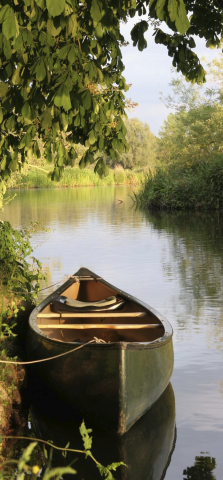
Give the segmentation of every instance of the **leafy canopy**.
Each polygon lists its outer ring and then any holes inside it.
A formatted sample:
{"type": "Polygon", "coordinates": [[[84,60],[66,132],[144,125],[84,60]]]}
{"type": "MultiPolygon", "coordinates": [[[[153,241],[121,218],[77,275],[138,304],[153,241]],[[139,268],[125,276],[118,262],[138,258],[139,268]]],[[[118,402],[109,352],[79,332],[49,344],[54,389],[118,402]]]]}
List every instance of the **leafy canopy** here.
{"type": "Polygon", "coordinates": [[[209,47],[218,46],[222,32],[222,20],[223,8],[221,2],[201,0],[86,0],[80,2],[76,0],[0,0],[0,123],[1,127],[0,148],[0,188],[4,192],[5,184],[11,173],[22,168],[25,162],[34,156],[40,157],[38,139],[41,138],[45,145],[45,159],[54,164],[52,179],[59,180],[65,165],[72,165],[76,157],[75,145],[79,143],[86,146],[87,150],[80,161],[80,167],[96,162],[95,171],[102,176],[107,174],[105,165],[101,157],[101,152],[113,159],[119,160],[119,151],[128,147],[125,138],[126,129],[122,119],[125,112],[125,92],[128,88],[122,74],[124,69],[120,46],[125,41],[120,32],[120,23],[137,14],[141,17],[149,8],[149,19],[140,21],[134,26],[131,33],[133,42],[141,52],[147,45],[144,35],[150,23],[156,26],[157,20],[165,22],[173,33],[167,34],[159,28],[155,28],[155,42],[166,45],[169,55],[173,57],[173,63],[188,79],[201,83],[205,80],[205,73],[195,53],[191,50],[195,45],[193,34],[205,38],[209,47]],[[69,141],[70,148],[65,150],[64,141],[69,141]]]}

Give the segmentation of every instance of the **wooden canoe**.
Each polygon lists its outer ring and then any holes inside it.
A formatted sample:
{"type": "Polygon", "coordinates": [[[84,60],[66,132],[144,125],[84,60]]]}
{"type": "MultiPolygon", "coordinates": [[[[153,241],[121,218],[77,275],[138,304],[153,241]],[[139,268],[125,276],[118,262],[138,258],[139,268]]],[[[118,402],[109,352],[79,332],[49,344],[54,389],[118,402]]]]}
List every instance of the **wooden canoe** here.
{"type": "Polygon", "coordinates": [[[123,434],[148,410],[161,395],[169,383],[174,364],[172,336],[174,332],[169,322],[148,305],[113,286],[86,268],[81,268],[51,295],[38,305],[30,315],[27,348],[29,359],[34,360],[52,357],[72,350],[77,346],[84,346],[76,351],[56,359],[33,365],[32,372],[36,380],[41,379],[62,400],[78,408],[83,416],[111,431],[123,434]],[[91,342],[95,337],[104,343],[91,342]]]}

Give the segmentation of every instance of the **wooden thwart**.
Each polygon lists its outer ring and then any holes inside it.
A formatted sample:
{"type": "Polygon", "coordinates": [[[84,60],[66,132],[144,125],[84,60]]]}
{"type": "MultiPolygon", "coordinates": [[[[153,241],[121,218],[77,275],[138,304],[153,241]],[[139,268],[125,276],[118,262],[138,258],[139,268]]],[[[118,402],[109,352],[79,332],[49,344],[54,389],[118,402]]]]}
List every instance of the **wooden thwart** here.
{"type": "Polygon", "coordinates": [[[118,317],[143,317],[147,314],[144,312],[125,312],[121,313],[117,312],[112,313],[108,312],[98,312],[94,313],[47,313],[39,313],[36,318],[44,318],[48,319],[53,318],[93,318],[118,317]]]}
{"type": "Polygon", "coordinates": [[[110,324],[112,325],[106,324],[47,324],[41,324],[38,328],[45,329],[75,329],[79,330],[86,329],[112,329],[116,330],[123,329],[141,329],[156,328],[160,328],[164,326],[161,324],[137,324],[139,325],[133,324],[134,325],[128,324],[110,324]]]}

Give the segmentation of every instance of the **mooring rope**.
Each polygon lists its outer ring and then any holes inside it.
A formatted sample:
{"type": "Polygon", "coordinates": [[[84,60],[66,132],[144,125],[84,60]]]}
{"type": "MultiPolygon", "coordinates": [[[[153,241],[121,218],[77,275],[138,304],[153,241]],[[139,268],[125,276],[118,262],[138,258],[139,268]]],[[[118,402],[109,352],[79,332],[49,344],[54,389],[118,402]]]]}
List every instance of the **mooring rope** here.
{"type": "Polygon", "coordinates": [[[34,364],[43,362],[51,360],[64,356],[68,354],[76,351],[94,342],[99,344],[102,343],[106,343],[106,341],[99,339],[96,337],[94,337],[94,339],[88,342],[81,345],[82,346],[76,347],[76,348],[63,353],[55,356],[43,359],[36,360],[32,361],[25,362],[15,361],[10,361],[0,360],[0,363],[8,364],[23,365],[34,364]]]}
{"type": "MultiPolygon", "coordinates": [[[[29,295],[33,293],[35,293],[35,291],[26,292],[22,291],[17,291],[9,290],[11,294],[12,293],[21,294],[25,295],[29,295]]],[[[39,289],[37,293],[41,292],[50,288],[62,282],[60,281],[57,282],[47,287],[45,287],[41,289],[39,289]]]]}

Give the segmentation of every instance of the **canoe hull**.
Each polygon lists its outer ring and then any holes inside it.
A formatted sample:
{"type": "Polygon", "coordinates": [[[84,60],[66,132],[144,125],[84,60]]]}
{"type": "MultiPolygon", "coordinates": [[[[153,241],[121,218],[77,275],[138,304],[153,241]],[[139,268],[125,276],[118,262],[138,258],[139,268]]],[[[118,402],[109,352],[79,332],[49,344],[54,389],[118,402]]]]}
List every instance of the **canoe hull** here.
{"type": "MultiPolygon", "coordinates": [[[[92,421],[111,431],[121,434],[125,433],[137,419],[141,417],[154,403],[162,394],[169,382],[172,372],[174,363],[172,337],[158,346],[139,344],[132,345],[124,342],[105,344],[93,344],[85,346],[81,349],[57,359],[35,365],[32,369],[31,378],[35,376],[35,382],[42,381],[62,400],[76,407],[86,419],[88,418],[92,421]]],[[[29,356],[34,360],[51,357],[73,349],[75,345],[70,345],[57,342],[42,336],[30,328],[28,335],[27,347],[29,356]]]]}

